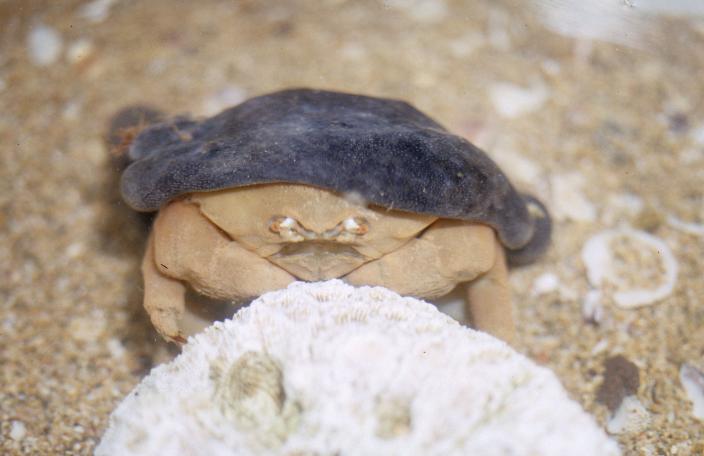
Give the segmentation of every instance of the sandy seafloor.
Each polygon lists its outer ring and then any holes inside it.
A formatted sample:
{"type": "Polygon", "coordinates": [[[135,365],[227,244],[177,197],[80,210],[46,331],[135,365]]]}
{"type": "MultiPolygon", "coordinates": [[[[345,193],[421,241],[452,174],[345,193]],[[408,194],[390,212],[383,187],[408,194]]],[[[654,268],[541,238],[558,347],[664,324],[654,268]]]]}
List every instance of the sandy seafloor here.
{"type": "MultiPolygon", "coordinates": [[[[636,396],[648,412],[644,426],[616,436],[626,454],[679,455],[704,454],[704,424],[696,419],[678,374],[683,362],[704,369],[703,235],[694,224],[704,222],[704,19],[644,15],[624,3],[614,12],[576,8],[549,13],[522,3],[487,1],[202,1],[1,1],[0,9],[0,454],[89,454],[101,436],[111,410],[151,368],[164,350],[141,307],[140,257],[145,239],[138,220],[116,199],[116,179],[102,139],[110,115],[127,104],[150,103],[168,112],[208,115],[248,97],[283,88],[305,86],[403,98],[489,151],[521,188],[539,195],[555,214],[554,245],[539,263],[511,272],[521,352],[555,371],[572,396],[604,426],[610,412],[595,400],[607,357],[622,353],[640,368],[640,387],[636,396]],[[675,290],[656,304],[624,311],[605,298],[598,325],[585,320],[582,306],[590,286],[579,251],[592,234],[620,225],[647,231],[669,245],[680,267],[675,290]]],[[[636,281],[650,265],[630,261],[626,273],[636,281]]]]}

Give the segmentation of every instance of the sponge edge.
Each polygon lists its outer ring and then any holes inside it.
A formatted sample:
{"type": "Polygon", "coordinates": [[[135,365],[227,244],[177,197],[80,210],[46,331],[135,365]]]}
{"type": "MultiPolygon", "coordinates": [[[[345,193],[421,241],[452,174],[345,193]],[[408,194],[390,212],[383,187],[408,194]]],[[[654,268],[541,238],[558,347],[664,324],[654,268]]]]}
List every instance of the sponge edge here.
{"type": "Polygon", "coordinates": [[[552,372],[536,365],[496,338],[464,327],[423,301],[403,297],[383,288],[355,288],[336,280],[322,283],[295,283],[284,290],[265,294],[227,321],[215,324],[189,340],[180,356],[170,363],[155,368],[115,410],[95,455],[171,455],[340,454],[430,455],[474,454],[491,455],[619,455],[618,447],[566,393],[552,372]]]}

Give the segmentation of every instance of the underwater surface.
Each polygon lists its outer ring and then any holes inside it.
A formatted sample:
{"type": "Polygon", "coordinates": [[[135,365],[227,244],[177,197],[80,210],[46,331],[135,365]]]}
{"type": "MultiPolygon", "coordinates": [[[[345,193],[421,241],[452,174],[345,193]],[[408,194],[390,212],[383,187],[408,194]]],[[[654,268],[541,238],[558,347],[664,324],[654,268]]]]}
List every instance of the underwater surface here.
{"type": "MultiPolygon", "coordinates": [[[[140,265],[146,238],[146,221],[120,201],[117,169],[104,139],[112,115],[127,105],[146,104],[170,113],[207,117],[254,96],[286,88],[309,87],[406,100],[447,128],[487,151],[520,190],[539,196],[554,217],[553,243],[546,255],[535,263],[509,272],[518,333],[515,349],[556,373],[571,396],[613,434],[625,455],[704,454],[704,279],[704,7],[700,1],[614,0],[457,1],[408,0],[366,1],[337,0],[268,2],[211,0],[198,2],[156,0],[4,1],[0,3],[0,454],[91,454],[105,430],[110,412],[153,366],[172,358],[177,350],[160,339],[143,309],[140,265]]],[[[461,309],[452,301],[440,308],[462,319],[461,309]]]]}

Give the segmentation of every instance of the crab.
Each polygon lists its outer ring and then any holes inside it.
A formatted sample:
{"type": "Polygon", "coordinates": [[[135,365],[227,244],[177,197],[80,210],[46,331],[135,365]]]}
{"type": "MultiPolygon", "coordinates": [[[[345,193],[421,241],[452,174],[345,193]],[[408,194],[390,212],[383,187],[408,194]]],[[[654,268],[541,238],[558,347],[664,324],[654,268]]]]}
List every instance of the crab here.
{"type": "Polygon", "coordinates": [[[383,286],[404,295],[433,300],[461,286],[473,326],[510,342],[516,334],[506,264],[527,264],[540,256],[549,244],[551,222],[545,207],[536,198],[518,193],[498,167],[482,151],[403,101],[308,89],[292,89],[256,97],[201,122],[184,116],[141,127],[131,134],[126,153],[128,164],[122,175],[121,189],[124,200],[137,211],[158,211],[149,236],[143,261],[144,305],[157,331],[167,340],[182,343],[185,338],[181,323],[187,311],[186,295],[189,288],[205,296],[233,302],[243,302],[296,281],[319,281],[338,278],[352,285],[383,286]]]}

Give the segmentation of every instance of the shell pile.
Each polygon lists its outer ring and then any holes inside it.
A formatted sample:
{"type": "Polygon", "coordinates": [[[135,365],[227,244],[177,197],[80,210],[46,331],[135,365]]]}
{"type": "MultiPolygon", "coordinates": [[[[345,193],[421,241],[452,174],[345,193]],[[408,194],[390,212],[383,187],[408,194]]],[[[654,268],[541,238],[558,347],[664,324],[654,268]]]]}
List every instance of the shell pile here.
{"type": "Polygon", "coordinates": [[[318,283],[295,283],[285,290],[265,294],[230,320],[215,324],[189,340],[180,356],[170,363],[155,368],[112,414],[109,426],[95,455],[273,454],[277,455],[318,454],[450,455],[455,454],[506,455],[618,455],[618,447],[575,402],[571,401],[552,371],[538,366],[496,338],[464,327],[426,302],[403,297],[383,288],[355,288],[338,281],[318,283]]]}

